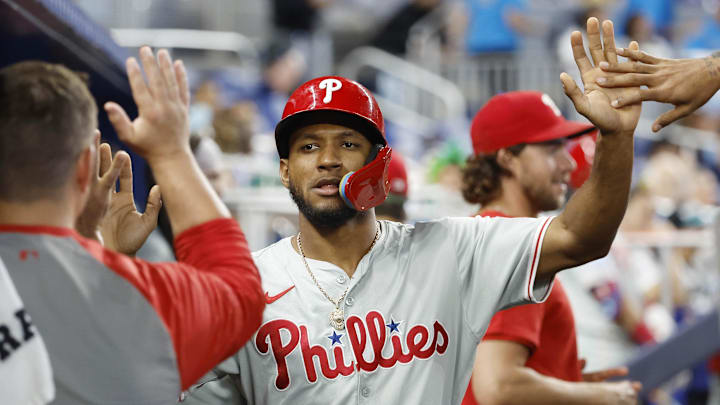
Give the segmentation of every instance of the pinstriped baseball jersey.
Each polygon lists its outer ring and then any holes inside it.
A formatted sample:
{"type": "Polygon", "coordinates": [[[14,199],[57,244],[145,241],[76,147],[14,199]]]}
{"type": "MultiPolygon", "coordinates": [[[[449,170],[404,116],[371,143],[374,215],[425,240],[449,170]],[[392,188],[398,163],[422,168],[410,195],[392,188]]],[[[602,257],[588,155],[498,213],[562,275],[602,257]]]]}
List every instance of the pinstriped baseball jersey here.
{"type": "Polygon", "coordinates": [[[82,238],[71,229],[33,226],[0,226],[0,253],[33,321],[43,337],[50,357],[56,389],[56,399],[52,404],[107,404],[158,405],[176,402],[182,390],[244,344],[258,326],[263,305],[259,277],[240,229],[233,220],[219,219],[192,228],[177,237],[175,241],[179,263],[149,263],[105,250],[96,242],[82,238]]]}
{"type": "Polygon", "coordinates": [[[550,219],[451,218],[409,225],[380,221],[380,236],[376,244],[362,259],[351,279],[341,268],[329,263],[308,259],[308,264],[330,297],[338,298],[350,286],[344,304],[346,329],[338,331],[331,326],[328,314],[335,308],[321,293],[307,273],[300,256],[287,238],[254,254],[268,302],[261,327],[250,342],[236,355],[222,363],[215,372],[237,376],[206,384],[190,394],[187,403],[212,404],[215,393],[227,389],[222,383],[232,384],[253,404],[459,404],[469,380],[476,347],[496,310],[527,302],[543,300],[550,291],[552,279],[534,281],[542,242],[550,219]]]}

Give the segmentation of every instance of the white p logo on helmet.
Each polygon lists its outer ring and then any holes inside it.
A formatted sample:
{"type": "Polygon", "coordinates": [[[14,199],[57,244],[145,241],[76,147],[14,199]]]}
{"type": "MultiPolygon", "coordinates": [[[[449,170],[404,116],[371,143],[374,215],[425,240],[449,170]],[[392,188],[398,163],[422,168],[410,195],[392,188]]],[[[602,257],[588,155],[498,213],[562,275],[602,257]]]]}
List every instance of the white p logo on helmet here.
{"type": "Polygon", "coordinates": [[[561,111],[550,97],[549,95],[545,94],[543,94],[541,98],[542,102],[549,107],[550,107],[556,116],[561,116],[561,111]]]}
{"type": "Polygon", "coordinates": [[[340,80],[330,78],[322,80],[319,84],[319,89],[326,89],[325,96],[323,99],[323,103],[328,104],[332,99],[332,93],[340,89],[343,86],[340,80]]]}

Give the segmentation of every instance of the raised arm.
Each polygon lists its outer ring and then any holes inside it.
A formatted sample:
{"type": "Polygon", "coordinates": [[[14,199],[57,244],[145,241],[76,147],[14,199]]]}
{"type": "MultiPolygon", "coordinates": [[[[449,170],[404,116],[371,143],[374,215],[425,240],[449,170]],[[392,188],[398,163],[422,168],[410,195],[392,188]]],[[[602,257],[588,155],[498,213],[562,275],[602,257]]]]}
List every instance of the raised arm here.
{"type": "Polygon", "coordinates": [[[633,158],[633,134],[640,115],[640,104],[615,109],[610,102],[617,97],[625,97],[637,89],[629,88],[610,89],[598,87],[595,79],[608,74],[597,67],[600,62],[617,61],[612,23],[608,21],[603,22],[603,37],[601,41],[600,26],[597,18],[590,18],[587,23],[589,46],[594,64],[590,62],[585,52],[581,33],[576,31],[571,34],[572,49],[584,86],[584,91],[580,90],[572,78],[566,72],[561,75],[564,90],[573,103],[577,111],[591,121],[600,131],[597,142],[595,157],[591,176],[570,200],[563,211],[550,225],[542,246],[538,272],[539,277],[550,276],[560,270],[575,266],[605,256],[609,250],[625,211],[630,187],[633,158]]]}
{"type": "Polygon", "coordinates": [[[622,375],[624,370],[616,369],[588,376],[596,382],[569,382],[542,375],[525,365],[529,355],[527,347],[514,342],[499,340],[489,340],[479,344],[471,384],[471,388],[476,399],[480,397],[482,405],[554,405],[558,404],[573,405],[632,405],[637,403],[637,393],[640,389],[640,385],[629,381],[611,382],[603,382],[606,377],[622,375]]]}
{"type": "Polygon", "coordinates": [[[168,212],[174,235],[178,235],[189,228],[213,219],[230,216],[229,212],[202,173],[191,153],[189,138],[189,122],[187,118],[189,102],[189,90],[184,65],[178,61],[173,64],[166,49],[159,51],[157,61],[149,47],[143,47],[139,52],[148,81],[147,85],[135,58],[128,59],[126,66],[134,99],[138,107],[139,116],[131,122],[123,109],[117,104],[110,102],[104,105],[110,120],[117,132],[119,138],[146,159],[157,182],[161,186],[164,204],[168,212]]]}
{"type": "MultiPolygon", "coordinates": [[[[182,389],[186,389],[214,366],[240,349],[252,335],[260,324],[265,303],[260,278],[243,234],[198,167],[189,147],[188,101],[189,97],[186,74],[182,64],[172,62],[167,51],[161,49],[156,60],[151,50],[144,46],[140,54],[149,84],[145,83],[137,61],[131,57],[126,64],[134,99],[138,106],[139,116],[131,121],[119,105],[109,102],[105,107],[120,139],[127,143],[147,160],[163,193],[163,197],[175,235],[174,242],[179,263],[149,263],[142,260],[129,260],[125,257],[95,250],[99,258],[137,288],[152,306],[167,327],[175,351],[182,389]]],[[[124,193],[125,200],[131,199],[131,173],[127,161],[122,172],[120,193],[124,193]]],[[[123,212],[134,212],[134,206],[128,205],[123,212]]],[[[159,202],[157,191],[155,201],[159,202]]]]}
{"type": "Polygon", "coordinates": [[[601,63],[600,68],[606,72],[623,73],[619,75],[610,75],[598,77],[596,81],[599,85],[607,88],[620,87],[638,87],[626,95],[613,99],[613,106],[620,108],[643,101],[654,101],[673,104],[675,108],[660,115],[653,124],[652,130],[656,132],[675,121],[693,112],[706,103],[720,88],[720,51],[704,58],[690,59],[665,59],[652,56],[640,51],[635,43],[635,47],[618,49],[617,53],[628,58],[629,62],[613,62],[601,63]]]}

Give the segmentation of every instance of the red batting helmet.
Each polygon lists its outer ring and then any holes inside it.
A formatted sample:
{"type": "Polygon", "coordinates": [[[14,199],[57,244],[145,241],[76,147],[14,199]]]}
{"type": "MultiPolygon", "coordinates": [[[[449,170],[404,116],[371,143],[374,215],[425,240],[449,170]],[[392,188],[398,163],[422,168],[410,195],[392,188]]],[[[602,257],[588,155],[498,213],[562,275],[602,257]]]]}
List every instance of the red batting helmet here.
{"type": "Polygon", "coordinates": [[[368,138],[372,143],[386,145],[383,116],[378,105],[371,92],[357,82],[338,76],[326,76],[313,79],[303,84],[292,93],[284,109],[281,120],[277,125],[275,131],[276,147],[281,158],[287,158],[289,153],[289,138],[294,131],[302,127],[315,124],[333,124],[345,126],[356,130],[368,138]]]}
{"type": "Polygon", "coordinates": [[[357,171],[345,174],[339,186],[341,196],[348,206],[363,211],[381,204],[386,199],[389,188],[388,171],[392,151],[387,145],[384,129],[384,121],[378,104],[370,92],[357,82],[338,76],[326,76],[313,79],[305,83],[293,92],[286,105],[281,120],[277,125],[275,131],[276,145],[280,158],[288,158],[290,137],[297,129],[314,124],[332,124],[344,126],[356,130],[375,144],[383,147],[374,147],[367,164],[357,171]]]}

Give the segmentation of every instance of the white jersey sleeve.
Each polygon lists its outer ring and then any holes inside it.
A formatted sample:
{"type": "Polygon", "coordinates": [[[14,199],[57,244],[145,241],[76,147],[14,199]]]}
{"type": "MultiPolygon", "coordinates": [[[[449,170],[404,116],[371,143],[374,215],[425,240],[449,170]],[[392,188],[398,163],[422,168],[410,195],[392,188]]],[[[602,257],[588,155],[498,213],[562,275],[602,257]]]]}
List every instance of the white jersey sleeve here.
{"type": "Polygon", "coordinates": [[[473,217],[471,218],[449,218],[445,220],[454,244],[463,310],[466,321],[473,332],[479,337],[484,333],[488,320],[484,317],[485,311],[479,310],[495,304],[495,311],[524,303],[545,301],[550,292],[554,278],[535,281],[542,242],[552,217],[539,219],[531,218],[473,217]]]}

